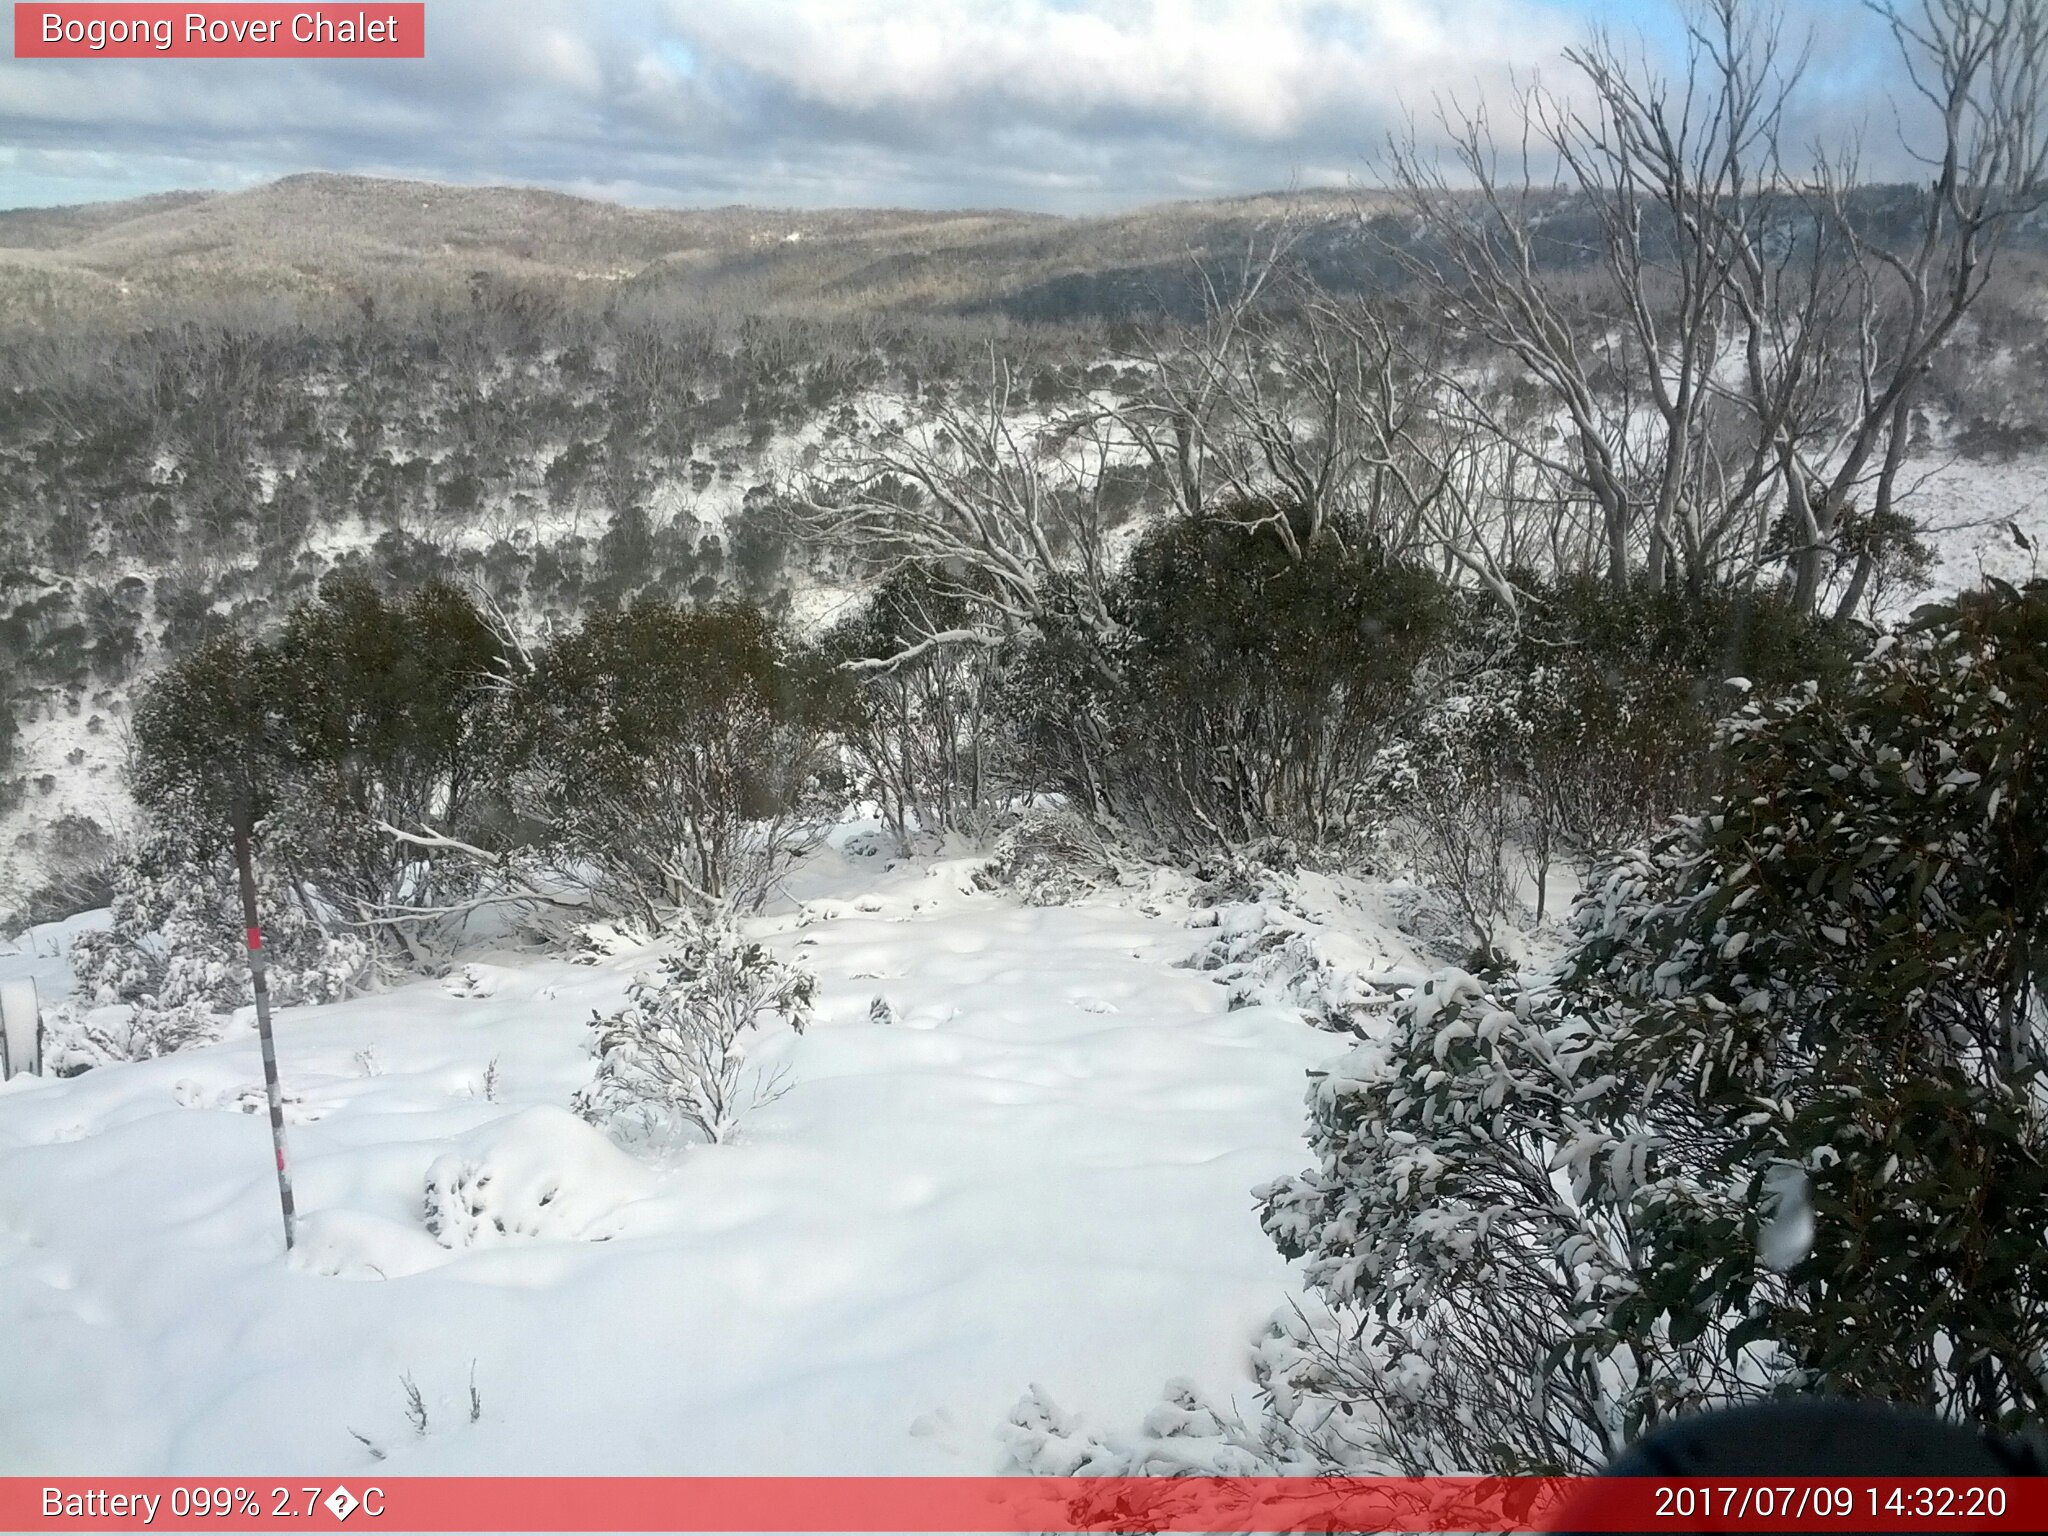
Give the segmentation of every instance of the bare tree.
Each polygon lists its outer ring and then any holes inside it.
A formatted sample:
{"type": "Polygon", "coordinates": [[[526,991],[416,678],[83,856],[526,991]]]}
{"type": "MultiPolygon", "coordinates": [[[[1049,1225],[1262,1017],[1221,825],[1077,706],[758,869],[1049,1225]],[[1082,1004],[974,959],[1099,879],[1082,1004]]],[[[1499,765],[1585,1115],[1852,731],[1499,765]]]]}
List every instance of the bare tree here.
{"type": "Polygon", "coordinates": [[[1515,96],[1518,140],[1503,151],[1485,111],[1439,113],[1452,145],[1448,167],[1420,153],[1414,133],[1392,146],[1391,181],[1424,238],[1392,249],[1458,329],[1511,361],[1509,378],[1471,354],[1433,368],[1447,407],[1549,477],[1559,517],[1591,514],[1609,581],[1754,577],[1780,539],[1799,604],[1814,607],[1859,497],[1870,498],[1840,612],[1854,611],[1891,535],[1913,407],[1930,364],[1982,290],[2012,220],[2040,203],[2045,142],[2040,117],[2048,37],[2042,0],[1923,0],[1917,9],[1875,4],[1936,118],[1932,182],[1915,196],[1914,239],[1900,246],[1859,187],[1854,149],[1823,155],[1806,183],[1787,168],[1783,146],[1805,59],[1786,48],[1779,19],[1732,0],[1705,0],[1689,21],[1683,72],[1668,78],[1603,34],[1567,55],[1583,88],[1579,100],[1529,87],[1515,96]],[[1503,407],[1518,380],[1534,381],[1558,428],[1531,432],[1503,407]]]}
{"type": "MultiPolygon", "coordinates": [[[[1786,497],[1799,541],[1794,562],[1796,596],[1808,606],[1818,599],[1827,556],[1835,550],[1856,497],[1869,496],[1868,519],[1881,527],[1894,521],[1912,417],[1933,362],[1982,293],[2016,220],[2042,206],[2048,189],[2048,9],[2043,0],[1888,0],[1868,7],[1886,23],[1903,59],[1913,90],[1932,112],[1931,141],[1916,148],[1913,124],[1901,125],[1907,148],[1931,176],[1916,198],[1913,235],[1899,247],[1857,206],[1854,154],[1822,166],[1820,193],[1851,256],[1843,279],[1854,299],[1854,398],[1843,430],[1825,457],[1799,453],[1792,438],[1783,457],[1786,497]]],[[[1866,540],[1840,605],[1851,612],[1874,570],[1879,550],[1866,540]]]]}
{"type": "Polygon", "coordinates": [[[975,617],[969,624],[920,637],[918,647],[992,643],[1045,617],[1051,604],[1069,601],[1081,622],[1100,635],[1116,630],[1107,602],[1110,559],[1105,537],[1104,472],[1117,448],[1109,434],[1084,415],[1061,421],[1033,421],[1022,407],[1009,363],[990,350],[988,390],[970,403],[930,402],[916,418],[867,415],[852,438],[787,487],[798,525],[810,538],[842,552],[876,576],[913,568],[939,572],[938,590],[961,601],[975,617]]]}
{"type": "Polygon", "coordinates": [[[1204,313],[1193,323],[1147,327],[1125,359],[1148,380],[1146,389],[1098,405],[1108,436],[1149,467],[1170,509],[1190,519],[1221,515],[1275,538],[1291,561],[1306,560],[1319,541],[1366,541],[1387,558],[1442,561],[1446,574],[1483,585],[1512,613],[1521,601],[1508,572],[1519,558],[1515,486],[1528,467],[1444,405],[1440,388],[1443,327],[1405,315],[1387,299],[1338,296],[1316,283],[1299,258],[1305,227],[1285,223],[1248,243],[1234,275],[1196,266],[1204,313]]]}
{"type": "Polygon", "coordinates": [[[909,852],[914,834],[958,832],[977,838],[990,832],[998,803],[995,693],[1004,657],[1001,648],[958,640],[943,644],[940,637],[959,634],[967,617],[964,604],[935,595],[928,572],[906,572],[877,589],[860,612],[837,627],[824,643],[828,654],[839,654],[856,681],[852,704],[840,723],[841,738],[863,793],[871,796],[902,850],[909,852]]]}
{"type": "MultiPolygon", "coordinates": [[[[1713,0],[1691,32],[1685,77],[1666,81],[1602,34],[1568,56],[1587,88],[1583,103],[1533,87],[1517,93],[1518,143],[1504,155],[1485,112],[1439,114],[1452,142],[1451,170],[1423,157],[1412,134],[1392,149],[1392,182],[1424,238],[1395,252],[1458,329],[1505,355],[1515,371],[1505,378],[1468,356],[1435,369],[1450,412],[1511,448],[1524,469],[1547,480],[1557,518],[1592,515],[1606,579],[1622,585],[1640,564],[1662,581],[1675,550],[1692,580],[1711,572],[1730,513],[1769,475],[1768,465],[1730,474],[1715,437],[1716,380],[1731,340],[1730,250],[1755,225],[1758,190],[1775,180],[1777,132],[1796,67],[1784,64],[1775,31],[1735,22],[1733,0],[1713,0]],[[1557,428],[1516,421],[1505,405],[1520,377],[1536,383],[1557,428]]],[[[1554,536],[1560,552],[1578,541],[1554,536]]]]}

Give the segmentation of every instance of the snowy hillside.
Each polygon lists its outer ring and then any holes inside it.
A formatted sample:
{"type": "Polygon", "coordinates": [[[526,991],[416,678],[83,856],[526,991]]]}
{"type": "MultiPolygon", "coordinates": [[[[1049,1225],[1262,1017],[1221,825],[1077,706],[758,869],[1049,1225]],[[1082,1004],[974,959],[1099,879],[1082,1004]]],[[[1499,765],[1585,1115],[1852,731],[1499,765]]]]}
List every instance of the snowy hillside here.
{"type": "MultiPolygon", "coordinates": [[[[1179,1376],[1222,1399],[1250,1396],[1249,1345],[1297,1288],[1252,1215],[1251,1187],[1301,1166],[1303,1070],[1344,1043],[1277,1004],[1235,1008],[1214,973],[1183,965],[1198,944],[1182,880],[1047,909],[974,888],[970,862],[885,864],[842,835],[791,882],[803,901],[755,927],[820,977],[818,1017],[806,1034],[762,1037],[760,1067],[789,1069],[789,1091],[747,1119],[735,1144],[654,1154],[622,1150],[565,1109],[591,1071],[585,1022],[618,1002],[644,954],[591,966],[494,954],[445,981],[279,1016],[278,1035],[303,1232],[296,1257],[283,1256],[254,1034],[245,1022],[222,1044],[55,1081],[17,1080],[0,1093],[0,1330],[17,1343],[0,1385],[0,1473],[364,1470],[381,1451],[388,1473],[982,1473],[1002,1467],[1004,1419],[1031,1386],[1094,1422],[1133,1421],[1179,1376]],[[435,1165],[443,1181],[488,1169],[487,1220],[441,1245],[422,1222],[422,1196],[435,1165]],[[409,1422],[405,1378],[418,1386],[425,1431],[409,1422]]],[[[0,957],[0,970],[53,971],[46,956],[0,957]]]]}

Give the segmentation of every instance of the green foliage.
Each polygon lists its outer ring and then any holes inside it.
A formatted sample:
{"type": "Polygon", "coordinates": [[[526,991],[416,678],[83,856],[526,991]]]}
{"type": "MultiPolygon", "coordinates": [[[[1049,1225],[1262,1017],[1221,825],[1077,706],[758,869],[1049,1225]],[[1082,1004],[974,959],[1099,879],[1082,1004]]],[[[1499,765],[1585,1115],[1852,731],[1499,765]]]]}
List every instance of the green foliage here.
{"type": "MultiPolygon", "coordinates": [[[[386,598],[366,577],[341,575],[324,582],[319,602],[296,610],[276,637],[263,642],[232,634],[209,643],[164,670],[144,693],[135,712],[136,795],[161,826],[199,856],[223,847],[239,824],[262,825],[265,856],[356,919],[392,904],[425,908],[450,897],[468,881],[457,865],[435,864],[380,830],[378,824],[469,835],[487,809],[491,744],[484,731],[484,704],[504,661],[496,634],[463,594],[433,581],[397,599],[386,598]]],[[[402,924],[393,934],[408,947],[417,936],[402,924]]]]}
{"type": "Polygon", "coordinates": [[[1715,786],[1714,725],[1737,700],[1727,681],[1737,678],[1762,695],[1813,679],[1832,689],[1846,674],[1856,637],[1845,628],[1812,618],[1780,594],[1755,589],[1634,586],[1623,593],[1589,579],[1539,589],[1525,621],[1508,640],[1506,663],[1517,711],[1529,726],[1528,774],[1547,833],[1580,855],[1598,857],[1652,834],[1667,818],[1700,802],[1715,786]]]}
{"type": "Polygon", "coordinates": [[[655,927],[666,926],[679,912],[759,901],[800,843],[814,784],[826,765],[825,732],[831,722],[835,696],[824,668],[793,649],[757,610],[735,604],[692,610],[645,600],[623,611],[599,611],[534,657],[506,709],[508,792],[518,810],[540,826],[565,864],[588,868],[603,899],[655,927]]]}
{"type": "Polygon", "coordinates": [[[1057,783],[1083,803],[1103,806],[1130,824],[1185,846],[1214,846],[1276,836],[1326,843],[1356,831],[1364,810],[1356,794],[1365,764],[1402,720],[1419,663],[1451,630],[1454,599],[1430,573],[1384,559],[1375,549],[1325,537],[1297,561],[1250,526],[1261,509],[1236,508],[1226,515],[1164,525],[1137,545],[1111,596],[1122,631],[1113,652],[1104,656],[1082,626],[1042,634],[1015,690],[1028,737],[1057,765],[1057,783]]]}
{"type": "Polygon", "coordinates": [[[1267,1230],[1359,1331],[1328,1334],[1294,1365],[1292,1388],[1371,1405],[1388,1456],[1415,1469],[1590,1470],[1651,1422],[1700,1403],[1812,1386],[1933,1405],[1952,1417],[2013,1429],[2048,1412],[2041,1365],[2048,1346],[2048,1056],[2042,990],[2047,919],[2048,584],[1995,588],[1921,617],[1855,667],[1842,686],[1752,703],[1724,732],[1725,782],[1708,807],[1616,863],[1580,901],[1573,950],[1558,970],[1488,987],[1453,972],[1407,999],[1386,1034],[1317,1079],[1310,1099],[1318,1168],[1265,1191],[1267,1230]]]}
{"type": "Polygon", "coordinates": [[[240,827],[268,817],[285,787],[290,757],[282,711],[292,692],[280,654],[239,634],[226,634],[199,647],[154,678],[136,704],[133,720],[136,749],[132,778],[138,801],[159,819],[181,829],[194,846],[218,848],[240,827]]]}
{"type": "Polygon", "coordinates": [[[1934,1402],[1953,1415],[2014,1429],[2048,1411],[2048,1255],[2037,1239],[2048,1217],[2048,1049],[2042,983],[2048,976],[2048,586],[1996,587],[1924,613],[1865,666],[1839,702],[1815,691],[1745,711],[1725,744],[1735,786],[1714,809],[1654,848],[1642,893],[1590,934],[1570,979],[1590,1003],[1629,1017],[1628,1060],[1660,1092],[1686,1095],[1729,1133],[1702,1143],[1702,1178],[1746,1182],[1747,1204],[1737,1216],[1674,1207],[1659,1220],[1659,1260],[1617,1321],[1636,1328],[1706,1309],[1741,1318],[1738,1332],[1779,1342],[1803,1378],[1845,1392],[1934,1402]],[[1758,1230],[1790,1187],[1813,1228],[1810,1248],[1771,1280],[1758,1230]]]}

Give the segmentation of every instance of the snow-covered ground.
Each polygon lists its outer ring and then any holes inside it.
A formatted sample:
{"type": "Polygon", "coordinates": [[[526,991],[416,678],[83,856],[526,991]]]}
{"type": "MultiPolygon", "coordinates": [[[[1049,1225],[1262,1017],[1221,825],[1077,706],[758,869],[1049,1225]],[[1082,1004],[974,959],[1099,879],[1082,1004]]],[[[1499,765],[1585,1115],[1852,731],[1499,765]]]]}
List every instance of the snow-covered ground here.
{"type": "Polygon", "coordinates": [[[1911,483],[1911,513],[1928,529],[1927,540],[1936,553],[1925,594],[1943,596],[1980,584],[1986,576],[2018,583],[2048,571],[2048,462],[2039,457],[2022,457],[2004,463],[1957,459],[1917,464],[1918,478],[1911,483]]]}
{"type": "MultiPolygon", "coordinates": [[[[750,1116],[734,1144],[651,1155],[622,1151],[565,1109],[590,1072],[585,1022],[618,1002],[644,955],[584,966],[511,954],[484,956],[464,977],[279,1015],[278,1037],[303,1233],[296,1256],[284,1257],[254,1036],[61,1081],[15,1080],[0,1097],[0,1473],[147,1473],[361,1471],[382,1451],[386,1473],[984,1473],[1004,1465],[998,1430],[1030,1385],[1098,1423],[1134,1421],[1176,1376],[1219,1398],[1248,1398],[1250,1342],[1297,1286],[1257,1226],[1249,1190],[1301,1165],[1303,1071],[1344,1044],[1277,1003],[1231,1009],[1213,974],[1180,966],[1205,936],[1170,888],[1041,909],[974,888],[967,863],[903,863],[830,850],[799,874],[800,905],[757,926],[821,977],[819,1018],[806,1034],[764,1037],[759,1062],[789,1069],[790,1091],[750,1116]],[[430,1167],[490,1166],[506,1234],[451,1249],[428,1233],[421,1210],[430,1167]],[[402,1377],[418,1386],[427,1428],[410,1423],[402,1377]]],[[[34,966],[51,990],[50,956],[15,955],[0,968],[34,966]]]]}

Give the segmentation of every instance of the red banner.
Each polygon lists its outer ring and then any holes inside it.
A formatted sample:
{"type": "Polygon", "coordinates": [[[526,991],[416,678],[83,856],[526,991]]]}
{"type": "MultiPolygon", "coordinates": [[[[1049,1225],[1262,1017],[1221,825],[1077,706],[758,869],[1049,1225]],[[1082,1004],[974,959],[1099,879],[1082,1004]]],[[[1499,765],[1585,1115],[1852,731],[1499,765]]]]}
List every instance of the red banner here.
{"type": "Polygon", "coordinates": [[[425,3],[362,3],[349,4],[202,3],[197,5],[98,3],[14,4],[14,53],[16,58],[424,58],[425,3]]]}
{"type": "Polygon", "coordinates": [[[1120,1478],[414,1478],[365,1475],[342,1478],[0,1478],[0,1530],[202,1530],[240,1532],[306,1528],[407,1532],[1056,1532],[2027,1531],[2048,1530],[2048,1480],[1829,1478],[1618,1479],[1120,1478]]]}

